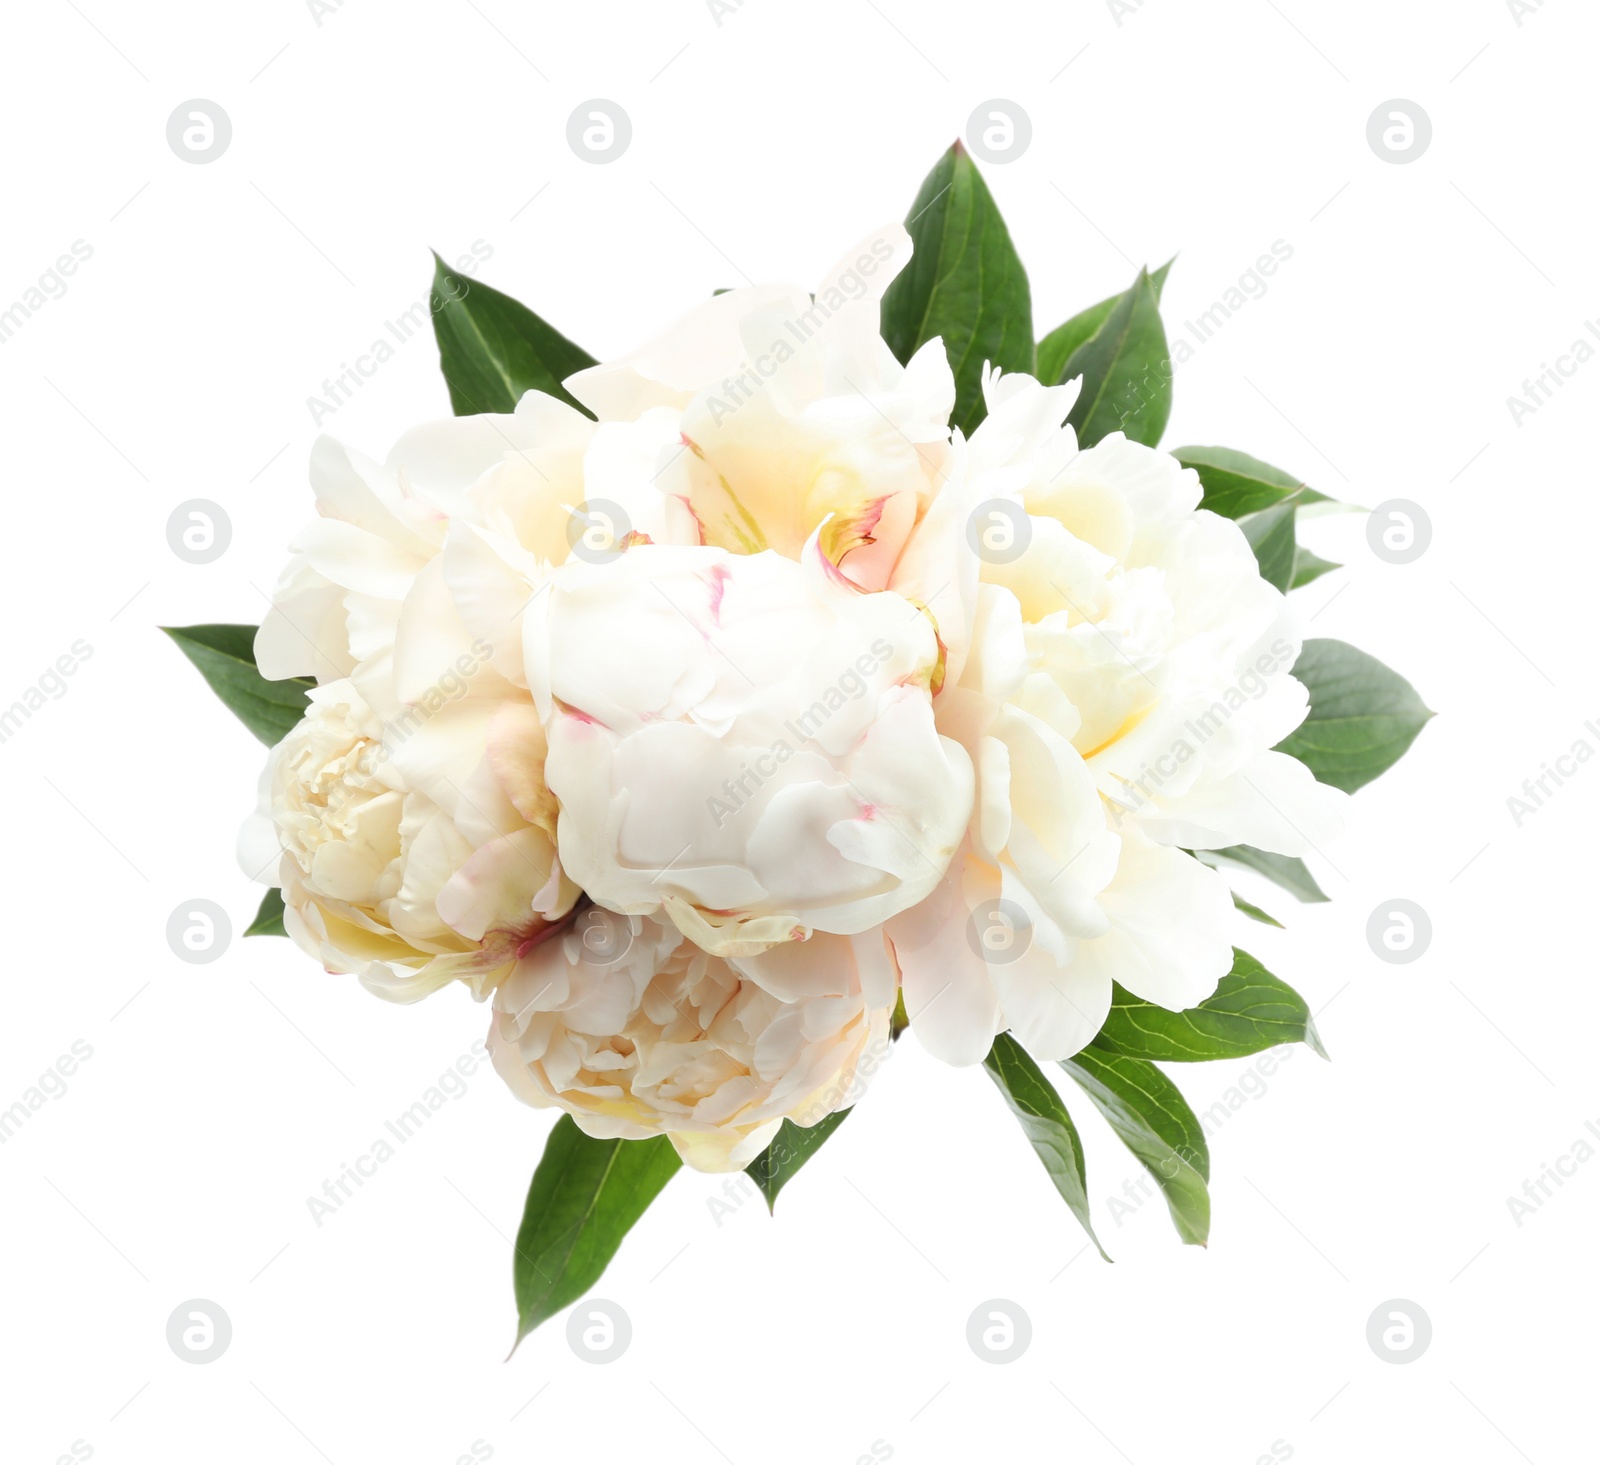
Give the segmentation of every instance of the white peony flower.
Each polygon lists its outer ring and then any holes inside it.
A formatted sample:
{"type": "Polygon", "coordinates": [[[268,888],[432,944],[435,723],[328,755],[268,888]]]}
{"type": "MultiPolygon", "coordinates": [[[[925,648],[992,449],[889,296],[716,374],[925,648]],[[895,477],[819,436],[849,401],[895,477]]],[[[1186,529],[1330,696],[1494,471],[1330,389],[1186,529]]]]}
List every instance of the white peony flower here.
{"type": "Polygon", "coordinates": [[[665,1132],[688,1165],[711,1172],[742,1169],[768,1147],[785,1117],[806,1128],[854,1102],[886,1052],[896,978],[880,931],[850,937],[821,934],[746,957],[715,957],[655,918],[619,916],[592,906],[562,933],[532,949],[495,993],[489,1044],[493,1062],[515,1094],[533,1106],[559,1105],[592,1137],[645,1138],[665,1132]]]}
{"type": "MultiPolygon", "coordinates": [[[[1068,1057],[1094,1038],[1109,1011],[1113,978],[1144,998],[1178,1010],[1204,999],[1231,962],[1232,901],[1222,877],[1180,851],[1160,847],[1134,827],[1115,834],[1090,770],[1072,746],[1036,710],[1007,699],[1005,686],[979,689],[970,683],[947,689],[940,703],[940,726],[964,730],[977,767],[978,791],[969,839],[936,896],[887,924],[901,966],[907,1011],[924,1045],[947,1062],[980,1062],[997,1032],[1009,1029],[1042,1060],[1068,1057]]],[[[979,668],[996,632],[986,626],[968,670],[979,668]]],[[[985,594],[985,607],[1006,606],[1003,595],[985,594]]]]}
{"type": "MultiPolygon", "coordinates": [[[[535,582],[582,539],[586,475],[614,496],[629,490],[610,481],[640,428],[598,426],[561,402],[530,392],[515,412],[430,422],[403,436],[382,465],[324,436],[313,449],[311,474],[320,516],[302,531],[255,643],[258,665],[269,678],[312,675],[322,684],[302,725],[272,754],[259,814],[247,828],[241,855],[250,874],[284,885],[287,929],[332,970],[353,972],[386,996],[411,1001],[458,977],[482,996],[507,968],[516,947],[571,908],[578,892],[553,858],[557,805],[543,782],[544,732],[524,690],[519,616],[535,582]]],[[[665,537],[672,504],[657,492],[651,501],[631,501],[634,518],[665,537]]]]}
{"type": "Polygon", "coordinates": [[[1010,498],[1026,512],[1028,531],[1021,553],[981,562],[981,579],[1012,591],[1021,610],[1029,676],[1043,677],[1033,695],[1059,703],[1052,721],[1089,763],[1120,824],[1132,818],[1160,843],[1207,850],[1245,842],[1278,853],[1301,856],[1339,834],[1345,795],[1317,781],[1298,760],[1272,751],[1307,715],[1307,693],[1290,674],[1302,643],[1288,599],[1261,578],[1254,554],[1237,523],[1200,509],[1199,477],[1172,457],[1114,434],[1079,453],[1072,429],[1050,423],[1070,406],[1073,388],[1045,389],[1028,377],[1003,377],[987,383],[996,408],[972,442],[973,495],[980,499],[1010,498]]]}
{"type": "MultiPolygon", "coordinates": [[[[319,679],[313,715],[273,758],[268,806],[296,939],[390,995],[422,994],[453,978],[522,994],[496,1022],[517,1043],[513,1082],[588,1118],[695,1135],[717,1164],[748,1149],[860,1036],[843,1018],[820,1049],[789,1040],[792,997],[762,973],[785,952],[818,953],[889,940],[914,1027],[938,1057],[973,1064],[1009,1028],[1041,1059],[1077,1052],[1104,1022],[1113,981],[1172,1009],[1200,1002],[1229,965],[1232,907],[1224,880],[1184,851],[1243,843],[1295,855],[1335,833],[1342,797],[1274,748],[1306,714],[1306,693],[1289,674],[1301,644],[1284,597],[1263,581],[1239,527],[1200,510],[1196,475],[1117,434],[1081,454],[1065,418],[1076,390],[990,373],[987,417],[969,443],[947,426],[955,387],[940,341],[900,366],[877,333],[880,294],[910,255],[906,231],[892,225],[847,254],[815,291],[764,286],[717,296],[634,355],[578,373],[566,385],[598,421],[534,392],[515,411],[432,423],[405,436],[381,466],[323,438],[312,458],[320,519],[301,534],[256,646],[263,672],[319,679]],[[630,964],[566,982],[560,1043],[528,983],[575,940],[562,923],[580,891],[639,935],[630,964]],[[660,994],[669,988],[696,1013],[739,1011],[692,1060],[660,994]],[[616,1098],[594,1075],[634,1063],[616,1098]]],[[[865,1031],[889,998],[827,988],[865,1031]]]]}
{"type": "Polygon", "coordinates": [[[517,616],[529,595],[528,579],[582,551],[591,498],[623,513],[634,532],[657,541],[697,542],[688,513],[650,481],[660,455],[681,453],[674,414],[652,414],[639,423],[598,425],[561,401],[530,391],[512,414],[484,414],[429,422],[403,435],[382,465],[324,435],[312,448],[311,475],[319,517],[295,535],[293,553],[254,644],[258,666],[269,679],[311,675],[321,683],[349,676],[386,719],[421,699],[479,641],[490,649],[472,674],[471,694],[493,698],[523,686],[517,616]]]}
{"type": "Polygon", "coordinates": [[[939,668],[939,649],[927,616],[895,593],[860,593],[821,556],[813,542],[803,565],[775,554],[733,555],[716,548],[634,547],[606,564],[571,563],[553,572],[526,612],[524,640],[527,679],[550,741],[544,776],[560,804],[558,839],[563,867],[593,900],[615,911],[642,916],[659,911],[707,950],[734,957],[821,931],[858,934],[918,902],[936,885],[960,841],[971,809],[972,773],[966,753],[935,730],[929,688],[939,668]]]}
{"type": "Polygon", "coordinates": [[[462,701],[440,709],[426,724],[410,730],[384,725],[348,680],[315,688],[305,717],[272,752],[262,782],[260,808],[241,836],[241,861],[252,874],[282,884],[286,931],[332,972],[356,973],[370,989],[395,1000],[412,1001],[460,979],[482,997],[509,970],[517,955],[571,909],[579,892],[560,871],[538,766],[543,750],[542,731],[528,704],[462,701]]]}
{"type": "Polygon", "coordinates": [[[987,378],[989,415],[973,436],[960,491],[970,524],[967,574],[978,582],[965,662],[935,702],[939,729],[969,749],[978,786],[969,838],[940,889],[926,904],[889,922],[912,1024],[931,1051],[953,1063],[979,1062],[996,1032],[1009,1029],[1041,1059],[1066,1058],[1096,1035],[1109,1009],[1113,979],[1144,999],[1178,1011],[1204,1000],[1231,964],[1231,899],[1224,880],[1183,851],[1245,843],[1296,855],[1336,833],[1343,797],[1273,747],[1306,715],[1306,693],[1289,675],[1300,645],[1285,597],[1263,581],[1239,526],[1198,509],[1199,481],[1171,458],[1114,435],[1081,454],[1065,419],[1077,387],[1045,388],[1026,376],[987,378]]]}
{"type": "MultiPolygon", "coordinates": [[[[765,286],[731,291],[704,303],[637,354],[578,373],[565,385],[603,420],[671,412],[681,449],[647,469],[658,491],[687,511],[691,541],[746,555],[771,550],[793,560],[819,531],[822,551],[850,582],[870,591],[884,588],[954,468],[949,418],[955,402],[955,382],[941,340],[928,341],[903,368],[879,334],[880,297],[911,255],[910,235],[897,223],[870,234],[830,269],[813,292],[792,286],[765,286]]],[[[948,578],[925,585],[934,617],[960,620],[959,605],[932,603],[952,589],[948,578]]]]}

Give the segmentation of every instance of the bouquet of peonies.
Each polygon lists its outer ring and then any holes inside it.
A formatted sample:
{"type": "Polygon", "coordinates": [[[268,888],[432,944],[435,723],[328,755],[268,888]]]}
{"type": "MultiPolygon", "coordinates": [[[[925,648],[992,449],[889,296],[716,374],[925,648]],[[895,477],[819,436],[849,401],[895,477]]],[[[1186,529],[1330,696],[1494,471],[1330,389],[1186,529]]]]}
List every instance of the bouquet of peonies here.
{"type": "Polygon", "coordinates": [[[1302,640],[1287,592],[1336,567],[1296,548],[1296,516],[1330,502],[1292,476],[1224,448],[1156,449],[1170,410],[1172,367],[1158,306],[1165,268],[1034,340],[1028,282],[990,193],[959,143],[929,176],[908,217],[849,250],[812,291],[771,285],[719,293],[634,354],[601,365],[520,304],[439,264],[432,308],[455,417],[415,428],[380,463],[323,436],[311,451],[318,516],[300,534],[261,627],[196,626],[169,633],[271,751],[240,851],[247,872],[271,886],[251,932],[286,934],[324,966],[400,1003],[461,983],[489,1007],[493,1066],[522,1101],[563,1110],[532,1183],[514,1262],[520,1337],[584,1292],[674,1170],[747,1171],[771,1202],[844,1118],[905,1028],[946,1064],[985,1065],[1077,1220],[1091,1227],[1078,1131],[1040,1064],[1060,1064],[1158,1182],[1185,1241],[1206,1240],[1208,1155],[1201,1125],[1155,1061],[1194,1062],[1318,1039],[1304,1000],[1232,943],[1240,916],[1273,919],[1232,894],[1219,862],[1253,868],[1303,900],[1324,899],[1299,857],[1337,836],[1347,796],[1397,760],[1430,714],[1403,680],[1347,644],[1302,640]]]}

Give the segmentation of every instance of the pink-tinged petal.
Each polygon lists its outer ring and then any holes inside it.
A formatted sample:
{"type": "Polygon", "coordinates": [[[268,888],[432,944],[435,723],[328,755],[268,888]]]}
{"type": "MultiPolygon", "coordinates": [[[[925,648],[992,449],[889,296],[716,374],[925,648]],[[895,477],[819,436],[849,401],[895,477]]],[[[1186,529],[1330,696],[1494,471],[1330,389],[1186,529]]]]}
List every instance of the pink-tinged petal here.
{"type": "Polygon", "coordinates": [[[499,703],[489,698],[457,698],[433,704],[425,703],[388,723],[383,730],[389,765],[408,788],[427,794],[477,844],[497,835],[515,831],[523,822],[501,790],[487,759],[488,732],[499,703]]]}
{"type": "Polygon", "coordinates": [[[900,492],[872,500],[855,512],[844,512],[830,523],[824,550],[851,582],[867,592],[888,588],[897,562],[915,523],[918,504],[916,494],[900,492]]]}
{"type": "Polygon", "coordinates": [[[845,935],[868,931],[930,890],[963,837],[971,811],[973,771],[964,749],[939,735],[922,674],[935,662],[935,638],[926,621],[898,594],[862,592],[839,577],[813,547],[805,566],[771,552],[743,556],[701,547],[647,546],[600,566],[571,562],[555,571],[524,641],[530,691],[548,734],[545,781],[560,803],[558,834],[564,867],[595,901],[615,911],[645,916],[676,896],[694,912],[670,915],[688,935],[710,926],[718,954],[735,955],[753,940],[781,941],[799,927],[845,935]]]}
{"type": "Polygon", "coordinates": [[[437,906],[441,918],[467,940],[480,941],[491,931],[523,932],[535,921],[544,919],[536,914],[534,902],[540,897],[553,873],[554,848],[544,832],[530,828],[492,841],[475,852],[438,893],[437,906]]]}
{"type": "MultiPolygon", "coordinates": [[[[855,973],[854,942],[859,939],[870,952],[870,942],[865,938],[850,938],[817,932],[804,941],[784,942],[751,956],[729,962],[741,974],[784,1003],[796,1003],[833,995],[841,995],[851,990],[855,973]]],[[[880,933],[876,941],[881,951],[883,941],[880,933]]],[[[893,1001],[891,985],[889,1001],[893,1001]]]]}
{"type": "Polygon", "coordinates": [[[505,795],[523,818],[554,836],[560,805],[545,783],[546,737],[544,728],[531,702],[505,701],[495,711],[488,728],[487,753],[491,769],[505,795]]]}
{"type": "Polygon", "coordinates": [[[824,537],[829,531],[834,516],[830,514],[811,534],[806,541],[801,554],[801,563],[814,575],[818,575],[830,585],[842,590],[857,591],[862,588],[849,579],[829,555],[824,545],[824,537]]]}

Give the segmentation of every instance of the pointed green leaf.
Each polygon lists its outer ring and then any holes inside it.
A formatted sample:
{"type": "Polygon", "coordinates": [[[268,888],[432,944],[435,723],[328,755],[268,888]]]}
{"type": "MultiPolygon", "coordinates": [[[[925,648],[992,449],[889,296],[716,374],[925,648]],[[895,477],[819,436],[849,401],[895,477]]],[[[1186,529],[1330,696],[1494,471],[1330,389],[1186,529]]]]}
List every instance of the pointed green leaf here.
{"type": "Polygon", "coordinates": [[[1194,852],[1202,861],[1214,867],[1219,860],[1231,862],[1254,871],[1295,896],[1301,903],[1323,903],[1329,901],[1301,859],[1267,852],[1248,846],[1236,846],[1215,850],[1205,850],[1194,852]]]}
{"type": "Polygon", "coordinates": [[[518,1314],[517,1343],[540,1324],[581,1296],[598,1280],[627,1233],[682,1164],[665,1135],[641,1140],[596,1140],[583,1133],[569,1115],[563,1114],[552,1130],[531,1183],[514,1253],[514,1285],[518,1314]]]}
{"type": "Polygon", "coordinates": [[[882,336],[903,364],[927,341],[941,336],[957,383],[957,400],[951,423],[970,435],[985,414],[980,381],[985,362],[1007,372],[1033,372],[1034,348],[1029,281],[993,197],[963,145],[958,141],[942,158],[925,180],[905,223],[914,243],[913,259],[887,289],[881,307],[882,336]]]}
{"type": "Polygon", "coordinates": [[[244,936],[274,935],[287,936],[283,918],[285,909],[281,889],[274,887],[268,889],[261,902],[256,916],[244,932],[244,936]]]}
{"type": "MultiPolygon", "coordinates": [[[[1283,471],[1241,452],[1221,447],[1188,446],[1174,449],[1173,454],[1184,467],[1194,469],[1200,477],[1203,493],[1200,507],[1234,520],[1270,508],[1304,489],[1304,483],[1283,471]]],[[[1302,502],[1325,502],[1325,496],[1308,491],[1302,502]]]]}
{"type": "Polygon", "coordinates": [[[1406,752],[1432,714],[1406,680],[1363,651],[1337,640],[1306,641],[1292,674],[1309,688],[1310,710],[1305,721],[1277,749],[1303,761],[1320,781],[1353,793],[1386,771],[1406,752]]]}
{"type": "Polygon", "coordinates": [[[442,371],[448,385],[453,411],[458,415],[512,412],[525,392],[536,389],[585,411],[561,384],[571,374],[595,364],[595,359],[515,299],[475,280],[456,274],[435,254],[436,272],[429,298],[442,371]]]}
{"type": "Polygon", "coordinates": [[[1289,499],[1271,508],[1242,518],[1238,523],[1255,555],[1262,578],[1282,592],[1288,592],[1294,577],[1297,553],[1295,527],[1296,501],[1289,499]]]}
{"type": "MultiPolygon", "coordinates": [[[[1039,342],[1036,351],[1036,377],[1047,386],[1062,383],[1064,369],[1072,354],[1099,331],[1114,308],[1127,292],[1122,292],[1097,303],[1062,324],[1039,342]]],[[[1175,256],[1150,276],[1158,303],[1167,277],[1174,261],[1175,256]]]]}
{"type": "Polygon", "coordinates": [[[1329,572],[1343,568],[1341,564],[1325,560],[1308,550],[1303,546],[1299,546],[1296,557],[1294,575],[1290,588],[1299,588],[1312,582],[1329,572]]]}
{"type": "Polygon", "coordinates": [[[214,692],[263,744],[274,746],[301,720],[314,680],[306,678],[271,681],[259,675],[253,649],[256,626],[221,624],[163,628],[201,673],[214,692]]]}
{"type": "Polygon", "coordinates": [[[1039,342],[1036,349],[1036,364],[1038,379],[1046,385],[1060,385],[1065,368],[1072,355],[1102,328],[1111,311],[1123,297],[1118,295],[1099,303],[1062,324],[1039,342]]]}
{"type": "Polygon", "coordinates": [[[1196,1062],[1248,1056],[1275,1046],[1302,1042],[1326,1057],[1308,1005],[1298,993],[1245,952],[1235,949],[1233,967],[1206,1001],[1184,1012],[1173,1012],[1135,997],[1114,983],[1112,1006],[1094,1045],[1128,1057],[1165,1062],[1196,1062]]]}
{"type": "Polygon", "coordinates": [[[1068,417],[1082,447],[1091,447],[1112,432],[1122,431],[1129,439],[1153,447],[1158,443],[1170,416],[1172,396],[1172,369],[1154,283],[1148,272],[1141,270],[1133,285],[1116,303],[1100,329],[1072,353],[1062,370],[1062,381],[1083,377],[1082,389],[1068,417]]]}
{"type": "Polygon", "coordinates": [[[850,1109],[833,1111],[813,1126],[803,1127],[785,1119],[769,1147],[748,1166],[745,1172],[763,1193],[772,1214],[779,1193],[826,1141],[850,1113],[850,1109]]]}
{"type": "Polygon", "coordinates": [[[1098,1108],[1116,1134],[1153,1177],[1166,1198],[1176,1228],[1185,1244],[1206,1244],[1210,1226],[1209,1153],[1201,1124],[1170,1080],[1150,1063],[1089,1047],[1062,1064],[1098,1108]]]}
{"type": "Polygon", "coordinates": [[[999,1035],[983,1064],[1011,1109],[1055,1187],[1104,1259],[1110,1260],[1093,1229],[1087,1192],[1085,1162],[1080,1138],[1060,1096],[1030,1056],[1008,1032],[999,1035]]]}
{"type": "Polygon", "coordinates": [[[1302,517],[1325,517],[1350,513],[1370,514],[1371,510],[1361,505],[1335,499],[1311,488],[1306,487],[1301,490],[1299,499],[1302,517]]]}
{"type": "Polygon", "coordinates": [[[1233,891],[1232,896],[1234,907],[1254,921],[1279,929],[1284,929],[1282,923],[1261,908],[1246,900],[1233,891]]]}

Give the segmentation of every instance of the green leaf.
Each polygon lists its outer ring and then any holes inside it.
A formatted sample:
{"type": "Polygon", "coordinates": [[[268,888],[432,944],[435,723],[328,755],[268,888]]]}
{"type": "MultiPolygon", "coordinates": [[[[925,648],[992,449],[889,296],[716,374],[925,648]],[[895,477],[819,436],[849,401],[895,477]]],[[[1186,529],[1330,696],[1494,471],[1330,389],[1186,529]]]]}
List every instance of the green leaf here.
{"type": "Polygon", "coordinates": [[[1343,566],[1326,560],[1297,544],[1296,533],[1299,517],[1310,505],[1340,507],[1332,500],[1269,465],[1228,449],[1191,447],[1173,450],[1182,465],[1199,472],[1203,491],[1201,507],[1237,520],[1255,552],[1262,577],[1285,594],[1343,566]]]}
{"type": "Polygon", "coordinates": [[[261,676],[256,666],[253,648],[256,626],[219,624],[162,628],[194,664],[215,693],[260,741],[270,747],[278,742],[300,721],[307,703],[307,693],[317,684],[310,678],[271,681],[261,676]]]}
{"type": "Polygon", "coordinates": [[[1099,330],[1072,353],[1061,372],[1064,382],[1081,376],[1084,384],[1068,418],[1082,447],[1091,447],[1112,432],[1121,431],[1130,439],[1153,447],[1158,443],[1170,416],[1172,396],[1172,368],[1153,278],[1142,268],[1132,287],[1119,298],[1099,330]]]}
{"type": "Polygon", "coordinates": [[[1290,893],[1303,903],[1325,903],[1329,898],[1323,893],[1302,859],[1262,851],[1250,846],[1237,846],[1214,850],[1206,850],[1194,852],[1203,862],[1214,866],[1218,860],[1228,861],[1254,871],[1290,893]]]}
{"type": "MultiPolygon", "coordinates": [[[[1305,489],[1303,481],[1246,454],[1222,447],[1189,446],[1174,449],[1173,454],[1184,467],[1194,469],[1200,477],[1203,495],[1200,507],[1234,520],[1270,508],[1305,489]]],[[[1308,490],[1300,502],[1324,502],[1326,497],[1308,490]]]]}
{"type": "Polygon", "coordinates": [[[1162,1189],[1178,1233],[1186,1244],[1206,1245],[1210,1226],[1209,1154],[1201,1124],[1170,1080],[1150,1063],[1089,1047],[1062,1064],[1098,1108],[1122,1142],[1136,1156],[1162,1189]]]}
{"type": "Polygon", "coordinates": [[[923,183],[905,223],[915,245],[912,260],[887,289],[881,305],[881,334],[903,364],[927,341],[941,336],[956,380],[957,398],[952,423],[969,435],[986,414],[980,382],[985,361],[1006,372],[1032,372],[1035,367],[1030,284],[996,204],[973,161],[959,141],[944,155],[923,183]]]}
{"type": "Polygon", "coordinates": [[[1060,1096],[1028,1054],[1008,1032],[999,1035],[983,1064],[1011,1109],[1054,1185],[1105,1261],[1110,1261],[1093,1229],[1087,1192],[1085,1162],[1080,1138],[1060,1096]]]}
{"type": "Polygon", "coordinates": [[[1282,592],[1288,592],[1294,578],[1297,553],[1295,530],[1296,502],[1291,498],[1274,507],[1242,518],[1238,523],[1255,555],[1262,578],[1282,592]]]}
{"type": "Polygon", "coordinates": [[[571,374],[595,364],[595,359],[515,299],[477,281],[455,274],[435,253],[436,269],[430,300],[442,374],[446,380],[455,414],[511,413],[524,393],[535,388],[586,412],[561,384],[571,374]]]}
{"type": "Polygon", "coordinates": [[[1309,688],[1310,710],[1305,721],[1277,749],[1302,760],[1320,781],[1352,793],[1382,774],[1403,756],[1432,714],[1406,680],[1360,649],[1335,640],[1318,639],[1307,641],[1291,673],[1309,688]]]}
{"type": "Polygon", "coordinates": [[[1349,513],[1369,514],[1371,510],[1361,505],[1335,499],[1306,486],[1301,491],[1299,500],[1303,517],[1323,517],[1349,513]]]}
{"type": "Polygon", "coordinates": [[[850,1109],[833,1111],[811,1127],[803,1127],[785,1119],[769,1147],[746,1168],[745,1172],[761,1191],[772,1214],[779,1193],[826,1141],[850,1113],[850,1109]]]}
{"type": "MultiPolygon", "coordinates": [[[[1124,292],[1101,301],[1063,323],[1037,344],[1035,376],[1046,385],[1058,385],[1064,380],[1063,371],[1072,354],[1099,331],[1114,308],[1123,297],[1124,292]]],[[[1174,260],[1170,260],[1150,276],[1158,302],[1174,260]]]]}
{"type": "Polygon", "coordinates": [[[563,1114],[552,1130],[531,1183],[514,1253],[514,1287],[519,1320],[516,1343],[584,1293],[599,1279],[623,1238],[682,1164],[665,1135],[641,1140],[597,1140],[583,1133],[569,1115],[563,1114]]]}
{"type": "Polygon", "coordinates": [[[261,902],[256,916],[244,932],[244,936],[274,935],[287,936],[283,918],[285,909],[281,889],[274,887],[268,889],[261,902]]]}
{"type": "Polygon", "coordinates": [[[1308,550],[1304,546],[1300,546],[1296,556],[1294,577],[1290,588],[1298,588],[1311,583],[1329,572],[1343,568],[1342,564],[1325,560],[1308,550]]]}
{"type": "Polygon", "coordinates": [[[1246,900],[1235,892],[1231,892],[1235,908],[1253,920],[1278,929],[1284,929],[1282,923],[1261,908],[1246,900]]]}
{"type": "Polygon", "coordinates": [[[1233,969],[1222,978],[1212,996],[1195,1008],[1176,1013],[1137,998],[1114,983],[1112,1006],[1094,1045],[1127,1057],[1164,1062],[1196,1062],[1248,1056],[1278,1045],[1303,1042],[1326,1058],[1308,1006],[1299,994],[1246,953],[1235,948],[1233,969]]]}

